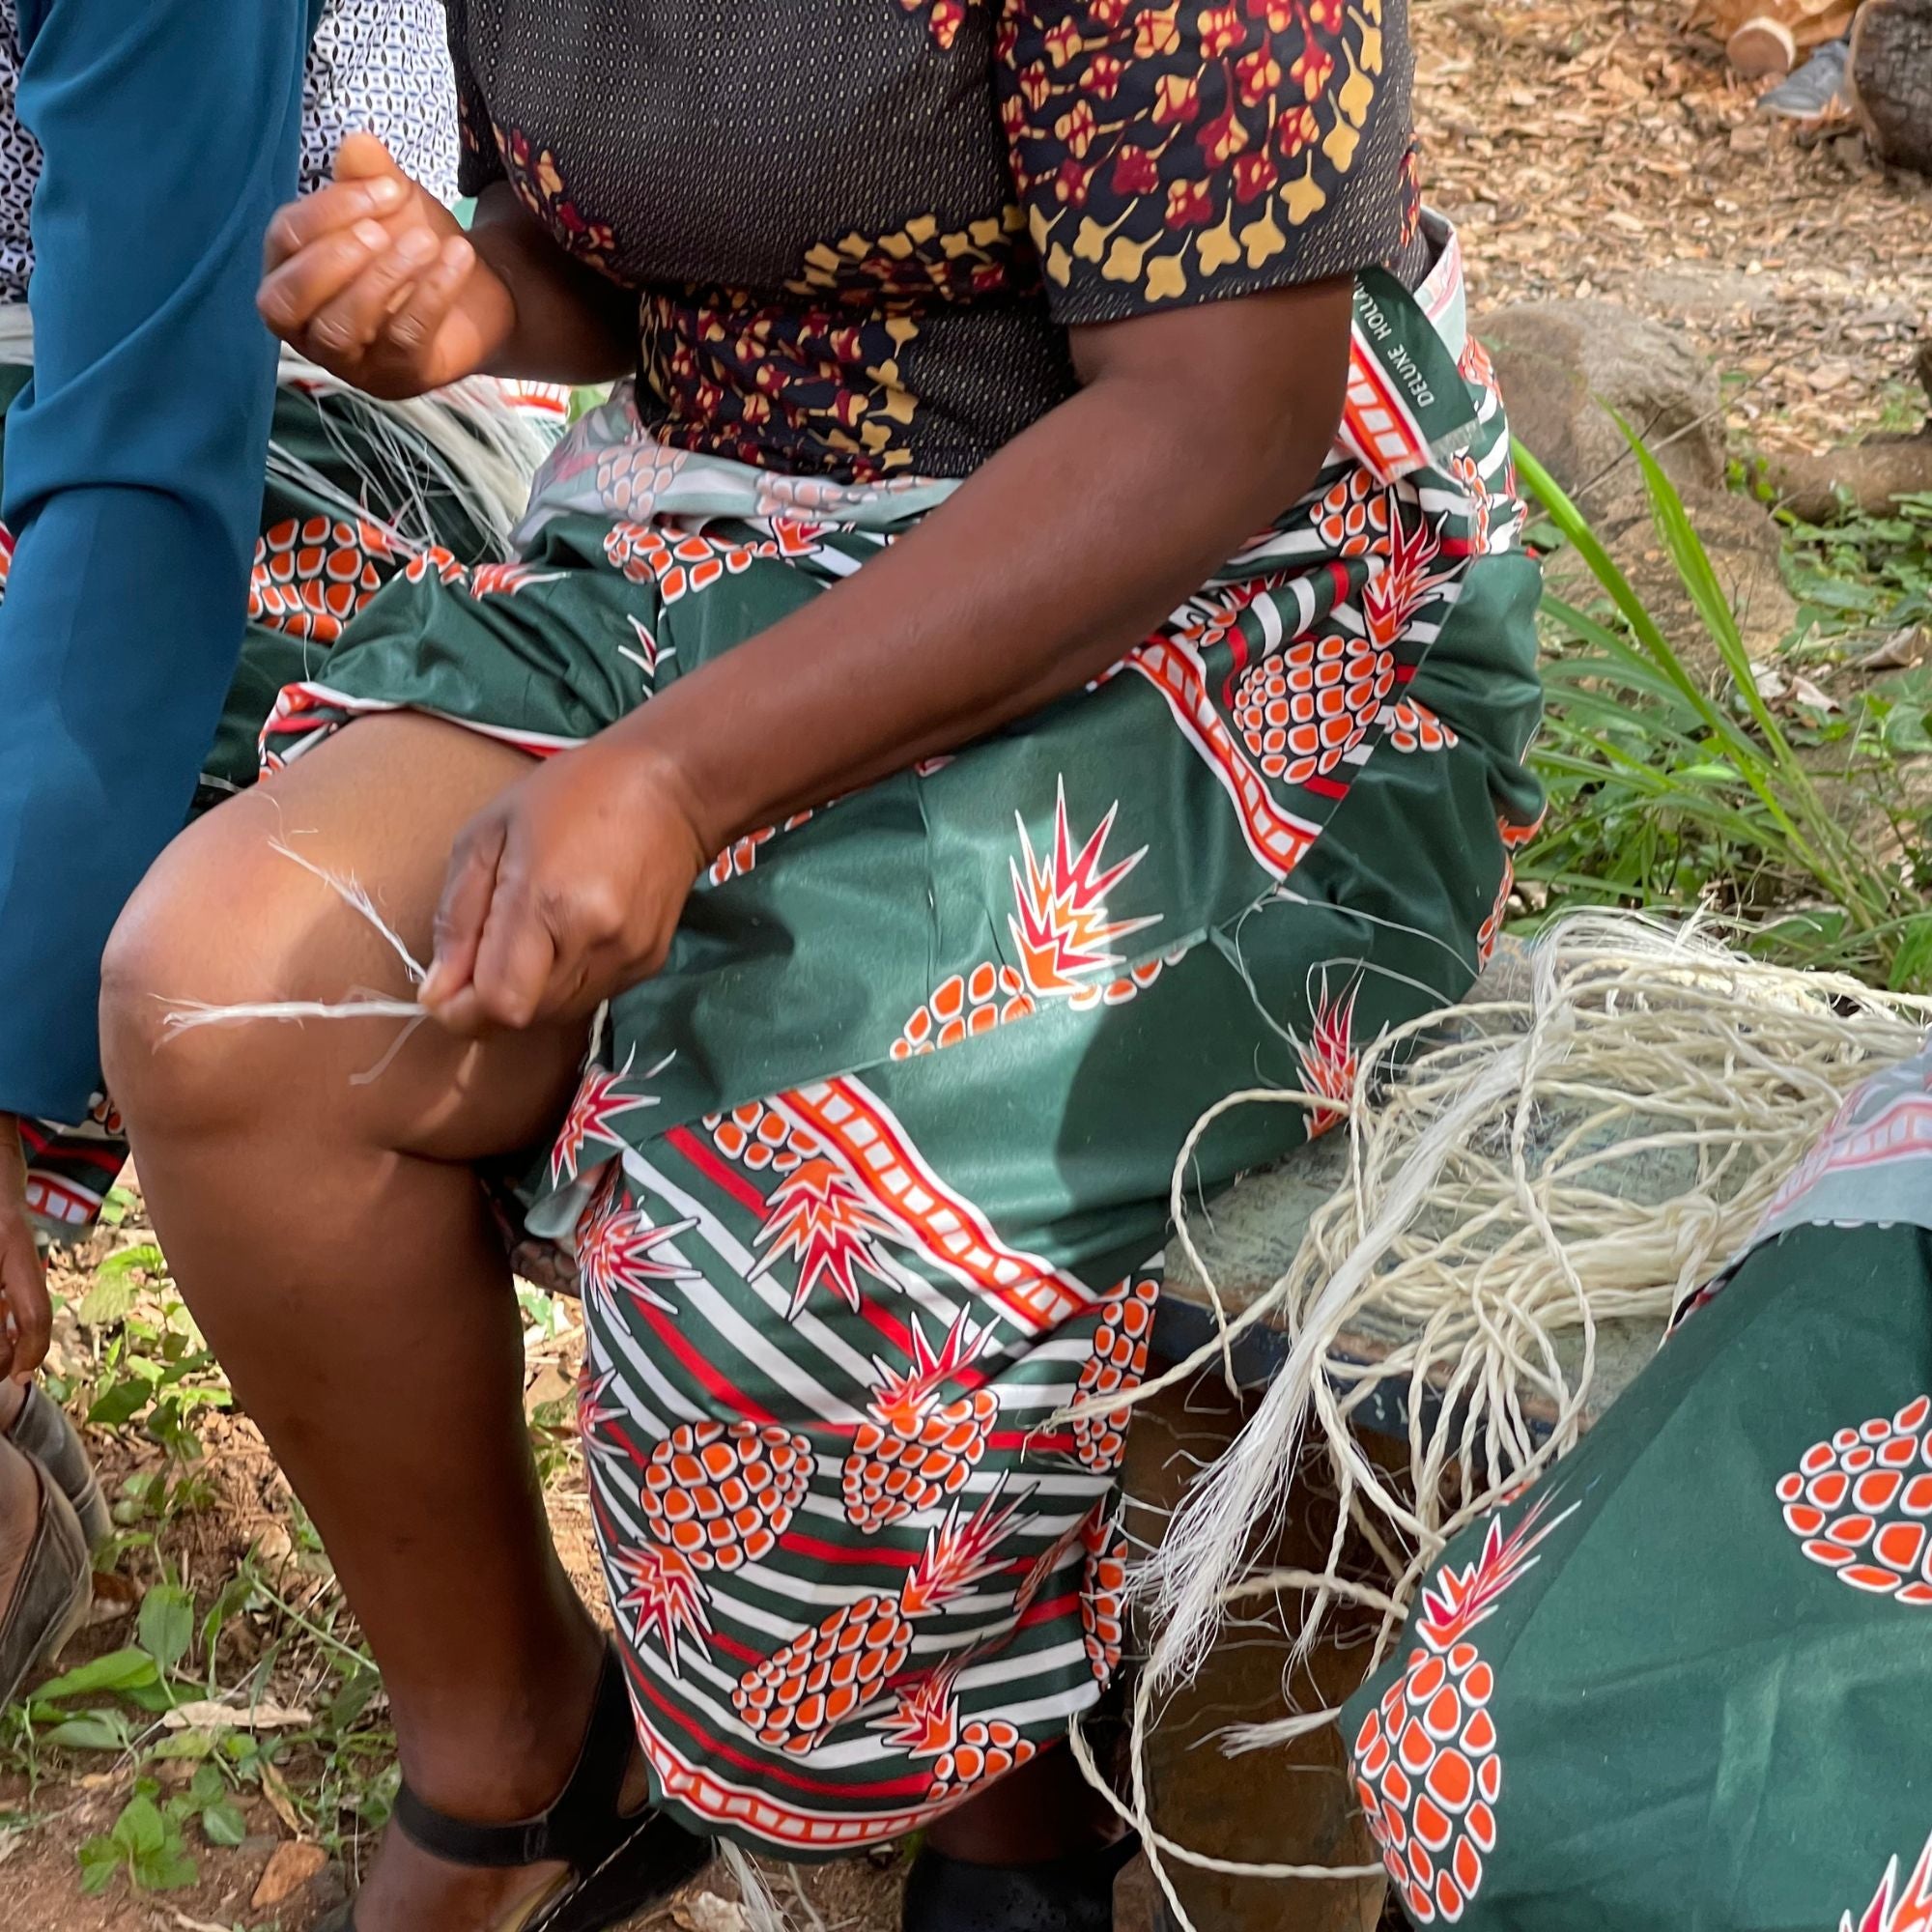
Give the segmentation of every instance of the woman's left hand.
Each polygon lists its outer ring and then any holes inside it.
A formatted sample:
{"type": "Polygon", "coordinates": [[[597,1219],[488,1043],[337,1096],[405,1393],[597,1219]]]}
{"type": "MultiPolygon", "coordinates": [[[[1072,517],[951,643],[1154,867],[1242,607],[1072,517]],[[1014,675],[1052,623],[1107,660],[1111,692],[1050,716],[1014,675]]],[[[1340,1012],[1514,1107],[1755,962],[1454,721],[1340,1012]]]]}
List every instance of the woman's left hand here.
{"type": "Polygon", "coordinates": [[[457,839],[437,918],[435,963],[421,992],[422,1003],[448,1030],[464,1035],[586,1018],[604,1001],[658,972],[667,956],[685,901],[709,854],[673,775],[648,753],[615,737],[554,755],[473,819],[457,839]]]}

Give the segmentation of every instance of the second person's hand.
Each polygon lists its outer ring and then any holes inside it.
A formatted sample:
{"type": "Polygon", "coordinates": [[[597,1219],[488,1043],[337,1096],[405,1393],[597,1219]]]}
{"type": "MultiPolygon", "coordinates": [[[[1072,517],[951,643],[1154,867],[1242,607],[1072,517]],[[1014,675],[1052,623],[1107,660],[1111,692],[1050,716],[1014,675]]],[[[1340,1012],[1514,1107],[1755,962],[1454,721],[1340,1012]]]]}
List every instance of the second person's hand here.
{"type": "Polygon", "coordinates": [[[399,168],[380,139],[356,132],[342,142],[332,185],[284,208],[270,226],[258,306],[270,330],[310,359],[366,393],[392,400],[421,394],[483,370],[515,329],[515,302],[503,281],[481,257],[451,213],[399,168]]]}

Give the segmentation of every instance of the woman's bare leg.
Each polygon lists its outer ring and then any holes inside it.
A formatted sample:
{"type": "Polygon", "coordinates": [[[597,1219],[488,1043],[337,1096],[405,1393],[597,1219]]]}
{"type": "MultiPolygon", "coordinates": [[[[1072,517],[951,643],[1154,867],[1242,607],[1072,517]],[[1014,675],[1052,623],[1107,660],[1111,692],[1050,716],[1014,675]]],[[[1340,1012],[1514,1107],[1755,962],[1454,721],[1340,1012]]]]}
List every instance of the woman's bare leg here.
{"type": "MultiPolygon", "coordinates": [[[[270,844],[279,838],[315,864],[359,880],[419,960],[430,950],[432,917],[452,838],[470,813],[526,769],[521,753],[435,721],[402,716],[364,721],[195,825],[161,860],[120,923],[106,957],[102,1034],[110,1080],[129,1125],[148,1204],[185,1297],[317,1525],[385,1678],[407,1779],[428,1802],[460,1817],[503,1821],[543,1809],[567,1776],[584,1729],[602,1647],[552,1548],[523,1419],[520,1324],[501,1246],[469,1162],[540,1142],[568,1101],[582,1042],[554,1033],[466,1045],[425,1024],[379,1079],[355,1084],[395,1039],[397,1022],[255,1023],[163,1036],[164,1000],[340,999],[354,986],[408,992],[400,962],[368,924],[270,844]]],[[[393,1835],[356,1911],[361,1932],[474,1932],[531,1886],[528,1873],[457,1873],[415,1853],[393,1835]]]]}

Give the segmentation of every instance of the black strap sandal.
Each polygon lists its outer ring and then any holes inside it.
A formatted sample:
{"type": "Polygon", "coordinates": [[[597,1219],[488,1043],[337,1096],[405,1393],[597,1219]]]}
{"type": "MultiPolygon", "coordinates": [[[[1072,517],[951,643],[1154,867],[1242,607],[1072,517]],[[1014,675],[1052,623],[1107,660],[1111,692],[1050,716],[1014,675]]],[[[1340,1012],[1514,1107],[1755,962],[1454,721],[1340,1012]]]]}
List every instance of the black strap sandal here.
{"type": "Polygon", "coordinates": [[[1009,1866],[967,1863],[926,1848],[918,1853],[909,1873],[902,1910],[902,1932],[1113,1932],[1115,1880],[1139,1850],[1138,1837],[1131,1833],[1109,1845],[1089,1849],[1046,1863],[1009,1866]]]}
{"type": "Polygon", "coordinates": [[[6,1436],[22,1451],[36,1460],[60,1488],[79,1520],[90,1550],[98,1550],[112,1533],[113,1523],[97,1475],[78,1435],[64,1411],[35,1384],[28,1383],[23,1404],[6,1436]]]}
{"type": "MultiPolygon", "coordinates": [[[[491,1932],[603,1932],[660,1902],[704,1869],[716,1847],[650,1806],[627,1815],[620,1810],[623,1784],[637,1747],[637,1733],[620,1660],[614,1650],[608,1652],[580,1758],[557,1800],[541,1815],[510,1824],[480,1824],[454,1819],[426,1804],[406,1785],[399,1792],[394,1812],[395,1826],[419,1849],[447,1863],[474,1868],[507,1869],[561,1861],[571,1868],[554,1889],[521,1906],[491,1932]]],[[[355,1932],[353,1904],[325,1920],[316,1932],[355,1932]]]]}
{"type": "Polygon", "coordinates": [[[0,1607],[0,1710],[10,1704],[32,1672],[54,1658],[86,1618],[92,1600],[92,1565],[86,1539],[78,1520],[57,1483],[34,1458],[27,1457],[39,1483],[39,1504],[34,1532],[23,1567],[9,1601],[0,1607]]]}

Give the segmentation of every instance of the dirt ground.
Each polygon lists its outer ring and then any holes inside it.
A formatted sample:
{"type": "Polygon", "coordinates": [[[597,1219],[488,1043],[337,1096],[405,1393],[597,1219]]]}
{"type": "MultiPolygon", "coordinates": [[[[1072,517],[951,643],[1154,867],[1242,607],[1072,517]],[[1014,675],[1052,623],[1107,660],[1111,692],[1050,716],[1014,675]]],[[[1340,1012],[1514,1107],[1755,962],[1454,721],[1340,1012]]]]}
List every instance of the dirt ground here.
{"type": "MultiPolygon", "coordinates": [[[[1685,324],[1730,376],[1731,429],[1767,448],[1818,447],[1877,427],[1911,427],[1923,412],[1910,376],[1911,349],[1932,316],[1932,184],[1881,171],[1849,129],[1805,136],[1752,112],[1753,91],[1726,75],[1713,49],[1683,34],[1673,5],[1623,6],[1589,0],[1414,0],[1425,175],[1432,200],[1462,225],[1476,309],[1545,296],[1605,295],[1685,324]]],[[[128,1797],[133,1771],[107,1756],[42,1756],[42,1783],[0,1774],[0,1925],[20,1932],[304,1932],[341,1898],[359,1846],[352,1834],[340,1862],[290,1852],[307,1833],[265,1795],[245,1799],[246,1839],[231,1851],[197,1848],[202,1877],[192,1889],[132,1896],[122,1882],[95,1900],[79,1891],[76,1848],[110,1826],[128,1797]],[[274,1859],[301,1880],[277,1903],[263,1879],[274,1859]],[[9,1813],[34,1822],[9,1833],[9,1813]]],[[[206,1595],[249,1555],[273,1566],[298,1607],[328,1590],[326,1569],[297,1547],[286,1488],[247,1422],[220,1417],[208,1422],[210,1496],[167,1525],[160,1551],[130,1551],[66,1665],[128,1644],[137,1600],[162,1556],[206,1595]]],[[[902,1867],[895,1857],[810,1872],[795,1921],[820,1932],[893,1932],[902,1867]]],[[[697,1932],[743,1932],[727,1882],[717,1874],[642,1923],[697,1932]]],[[[586,1510],[565,1466],[553,1487],[553,1517],[569,1564],[592,1601],[598,1600],[586,1510]]],[[[133,1431],[96,1434],[112,1493],[160,1463],[160,1452],[133,1431]]],[[[568,1386],[567,1345],[532,1360],[532,1408],[568,1386]]],[[[99,1243],[64,1279],[77,1296],[99,1243]]],[[[304,1684],[274,1677],[275,1693],[298,1703],[304,1684]]]]}
{"type": "Polygon", "coordinates": [[[1913,344],[1932,327],[1932,182],[1878,167],[1849,124],[1808,133],[1753,110],[1758,87],[1732,77],[1713,46],[1678,30],[1683,14],[1668,0],[1623,6],[1611,0],[1413,0],[1425,191],[1463,230],[1473,309],[1553,297],[1604,297],[1683,324],[1730,378],[1730,427],[1767,450],[1826,447],[1876,428],[1916,428],[1925,402],[1911,375],[1913,344]]]}

